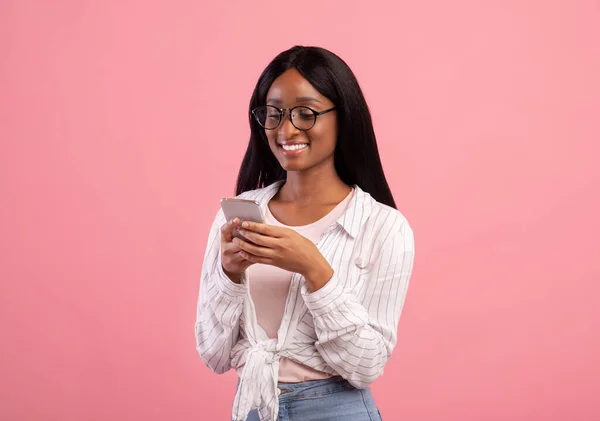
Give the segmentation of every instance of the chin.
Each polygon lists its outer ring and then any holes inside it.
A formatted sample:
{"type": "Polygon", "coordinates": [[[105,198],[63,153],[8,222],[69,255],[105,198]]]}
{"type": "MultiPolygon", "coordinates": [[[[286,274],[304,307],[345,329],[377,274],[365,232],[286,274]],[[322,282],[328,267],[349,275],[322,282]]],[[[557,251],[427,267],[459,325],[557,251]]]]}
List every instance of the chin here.
{"type": "Polygon", "coordinates": [[[299,162],[280,162],[280,164],[285,171],[302,171],[308,168],[309,168],[309,166],[301,163],[299,162]]]}
{"type": "Polygon", "coordinates": [[[309,170],[324,166],[328,166],[329,164],[334,165],[334,158],[332,154],[328,159],[319,160],[311,159],[306,159],[309,157],[304,157],[304,159],[277,159],[282,168],[286,171],[296,171],[296,172],[309,170]]]}

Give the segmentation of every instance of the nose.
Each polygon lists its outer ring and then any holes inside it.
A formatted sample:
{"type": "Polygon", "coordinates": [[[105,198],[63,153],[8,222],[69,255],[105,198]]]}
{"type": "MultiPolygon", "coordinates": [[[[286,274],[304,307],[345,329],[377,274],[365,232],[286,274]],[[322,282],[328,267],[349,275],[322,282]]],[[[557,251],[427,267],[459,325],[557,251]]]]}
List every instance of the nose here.
{"type": "Polygon", "coordinates": [[[278,136],[285,139],[289,139],[296,135],[299,131],[291,122],[289,111],[285,111],[282,117],[282,120],[278,128],[278,136]]]}

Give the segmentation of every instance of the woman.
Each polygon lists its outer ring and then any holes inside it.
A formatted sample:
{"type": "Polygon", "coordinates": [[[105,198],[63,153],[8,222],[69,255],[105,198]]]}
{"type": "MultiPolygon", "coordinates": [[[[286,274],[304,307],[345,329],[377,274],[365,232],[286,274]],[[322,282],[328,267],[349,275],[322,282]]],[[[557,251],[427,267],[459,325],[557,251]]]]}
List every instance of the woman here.
{"type": "Polygon", "coordinates": [[[197,350],[205,364],[218,374],[235,368],[240,378],[233,406],[233,420],[355,421],[381,419],[368,387],[381,374],[396,344],[396,331],[413,265],[414,245],[412,228],[397,209],[382,169],[369,110],[354,74],[338,56],[322,48],[297,46],[278,55],[262,73],[250,101],[251,138],[237,179],[237,197],[258,200],[266,218],[265,224],[234,220],[226,221],[221,210],[214,220],[205,253],[197,312],[196,332],[197,350]],[[233,237],[234,229],[248,241],[233,237]]]}

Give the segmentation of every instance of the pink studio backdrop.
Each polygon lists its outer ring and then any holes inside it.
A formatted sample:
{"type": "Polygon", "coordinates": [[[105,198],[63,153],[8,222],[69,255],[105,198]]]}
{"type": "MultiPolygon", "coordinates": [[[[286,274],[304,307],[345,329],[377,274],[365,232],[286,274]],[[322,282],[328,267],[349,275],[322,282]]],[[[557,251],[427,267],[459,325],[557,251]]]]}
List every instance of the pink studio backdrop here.
{"type": "Polygon", "coordinates": [[[200,271],[207,234],[220,198],[231,194],[248,136],[247,104],[258,75],[275,54],[297,43],[322,45],[340,54],[356,72],[371,108],[386,173],[399,206],[415,230],[417,251],[415,270],[399,330],[399,345],[382,378],[372,386],[385,421],[473,420],[600,420],[600,357],[600,224],[600,134],[600,4],[596,1],[444,1],[402,2],[130,1],[108,2],[4,0],[0,4],[0,420],[228,420],[235,387],[235,374],[214,375],[203,366],[195,350],[193,330],[200,271]]]}

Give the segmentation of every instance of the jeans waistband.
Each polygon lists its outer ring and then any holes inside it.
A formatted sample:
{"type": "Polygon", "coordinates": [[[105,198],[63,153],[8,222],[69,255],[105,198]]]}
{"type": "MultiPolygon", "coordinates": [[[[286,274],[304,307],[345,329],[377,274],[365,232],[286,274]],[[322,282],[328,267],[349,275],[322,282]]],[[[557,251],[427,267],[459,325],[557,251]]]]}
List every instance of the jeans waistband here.
{"type": "Polygon", "coordinates": [[[310,398],[319,396],[323,396],[355,388],[349,382],[340,376],[336,376],[326,379],[314,380],[297,383],[278,383],[279,403],[295,399],[310,398]]]}

